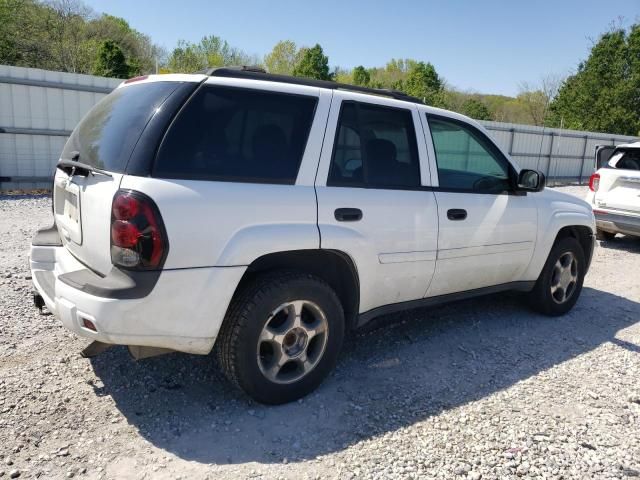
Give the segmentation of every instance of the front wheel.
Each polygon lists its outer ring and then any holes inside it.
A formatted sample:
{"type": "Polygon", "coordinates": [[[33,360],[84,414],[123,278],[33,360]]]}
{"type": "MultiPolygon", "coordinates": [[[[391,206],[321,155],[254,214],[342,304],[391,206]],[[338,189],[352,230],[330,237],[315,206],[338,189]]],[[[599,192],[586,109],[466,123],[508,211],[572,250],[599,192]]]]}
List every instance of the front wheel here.
{"type": "Polygon", "coordinates": [[[569,237],[560,240],[554,245],[533,290],[529,295],[531,307],[544,314],[551,316],[563,315],[571,309],[577,301],[582,289],[586,265],[584,253],[580,244],[576,239],[569,237]]]}
{"type": "Polygon", "coordinates": [[[283,272],[260,277],[244,288],[232,301],[216,343],[219,363],[230,380],[257,401],[269,404],[281,404],[301,398],[315,389],[335,366],[344,336],[344,314],[340,301],[330,286],[318,278],[308,274],[283,272]]]}

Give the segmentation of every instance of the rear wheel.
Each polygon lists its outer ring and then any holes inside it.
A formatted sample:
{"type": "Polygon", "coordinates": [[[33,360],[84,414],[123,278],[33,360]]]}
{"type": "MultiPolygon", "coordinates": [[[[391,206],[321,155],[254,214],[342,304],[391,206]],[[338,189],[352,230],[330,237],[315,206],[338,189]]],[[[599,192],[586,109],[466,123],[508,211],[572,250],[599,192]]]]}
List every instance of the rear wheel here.
{"type": "Polygon", "coordinates": [[[542,313],[552,316],[562,315],[570,310],[575,304],[581,292],[585,273],[586,263],[583,250],[578,240],[569,237],[558,240],[551,251],[543,269],[530,296],[530,303],[532,307],[542,313]]]}
{"type": "Polygon", "coordinates": [[[307,274],[285,272],[260,277],[244,288],[232,301],[217,340],[217,354],[219,362],[228,378],[258,402],[272,404],[279,404],[296,400],[317,388],[326,376],[335,366],[344,336],[344,316],[341,304],[335,292],[321,279],[307,274]]]}
{"type": "Polygon", "coordinates": [[[596,239],[602,241],[610,241],[614,239],[616,235],[615,233],[614,233],[599,229],[597,229],[596,232],[596,239]]]}

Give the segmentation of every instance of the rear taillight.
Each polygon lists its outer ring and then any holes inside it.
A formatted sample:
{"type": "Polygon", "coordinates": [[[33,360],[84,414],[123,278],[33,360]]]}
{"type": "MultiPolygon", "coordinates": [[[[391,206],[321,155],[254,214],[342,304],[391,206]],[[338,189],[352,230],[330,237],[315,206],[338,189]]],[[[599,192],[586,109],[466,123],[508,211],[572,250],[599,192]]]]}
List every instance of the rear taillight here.
{"type": "Polygon", "coordinates": [[[168,251],[168,243],[165,229],[159,212],[154,202],[147,196],[139,192],[128,190],[119,190],[114,197],[112,204],[111,223],[111,258],[114,265],[130,269],[156,269],[161,267],[168,251]]]}
{"type": "Polygon", "coordinates": [[[595,192],[599,189],[600,175],[597,173],[595,173],[591,175],[589,182],[589,189],[594,192],[595,192]]]}

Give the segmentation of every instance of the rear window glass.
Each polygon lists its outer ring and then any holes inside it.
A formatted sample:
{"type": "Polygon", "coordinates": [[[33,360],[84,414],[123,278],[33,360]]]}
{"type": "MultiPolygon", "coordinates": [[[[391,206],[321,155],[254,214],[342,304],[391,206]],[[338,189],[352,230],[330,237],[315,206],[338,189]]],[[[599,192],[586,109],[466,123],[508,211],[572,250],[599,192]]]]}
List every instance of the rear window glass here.
{"type": "Polygon", "coordinates": [[[75,129],[66,144],[61,157],[65,159],[71,159],[77,154],[79,162],[112,172],[124,172],[128,160],[143,130],[155,112],[178,86],[179,82],[154,82],[119,88],[108,95],[92,108],[75,129]]]}
{"type": "Polygon", "coordinates": [[[156,177],[266,183],[294,183],[304,151],[314,115],[317,98],[313,97],[255,90],[212,86],[206,86],[199,91],[183,109],[166,135],[157,157],[154,172],[156,177]]]}
{"type": "Polygon", "coordinates": [[[618,169],[633,170],[640,170],[640,150],[628,150],[626,151],[620,151],[615,153],[610,160],[610,164],[614,166],[614,168],[618,169]]]}

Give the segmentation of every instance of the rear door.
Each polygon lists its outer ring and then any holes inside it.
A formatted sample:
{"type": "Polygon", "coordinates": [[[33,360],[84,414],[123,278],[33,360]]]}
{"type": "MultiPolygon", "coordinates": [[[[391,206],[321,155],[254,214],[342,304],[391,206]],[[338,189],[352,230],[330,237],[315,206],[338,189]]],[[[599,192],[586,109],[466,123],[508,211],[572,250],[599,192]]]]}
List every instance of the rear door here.
{"type": "Polygon", "coordinates": [[[150,82],[119,87],[93,107],[78,125],[67,142],[61,155],[61,159],[74,161],[104,170],[106,174],[91,173],[69,167],[57,169],[54,178],[53,204],[55,221],[64,245],[72,254],[95,271],[105,274],[111,269],[110,238],[111,205],[114,194],[118,189],[129,159],[147,123],[173,92],[180,86],[180,82],[150,82]]]}
{"type": "Polygon", "coordinates": [[[604,168],[599,171],[600,177],[599,187],[595,194],[595,205],[600,208],[615,210],[626,213],[640,214],[640,149],[628,149],[615,152],[610,161],[611,168],[604,168]]]}
{"type": "Polygon", "coordinates": [[[513,192],[512,186],[515,169],[492,141],[477,127],[460,118],[432,114],[425,111],[425,129],[432,154],[432,170],[436,175],[433,181],[439,219],[438,254],[435,275],[426,296],[435,296],[509,283],[519,280],[527,267],[532,256],[537,232],[537,208],[533,195],[513,192]]]}
{"type": "Polygon", "coordinates": [[[316,183],[318,202],[318,219],[322,249],[335,249],[347,253],[357,265],[360,283],[360,311],[364,312],[379,306],[422,298],[428,287],[434,271],[437,246],[437,209],[433,193],[428,191],[429,177],[426,147],[415,105],[411,103],[336,90],[333,97],[316,183]]]}

